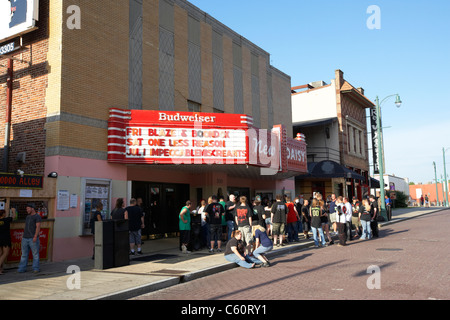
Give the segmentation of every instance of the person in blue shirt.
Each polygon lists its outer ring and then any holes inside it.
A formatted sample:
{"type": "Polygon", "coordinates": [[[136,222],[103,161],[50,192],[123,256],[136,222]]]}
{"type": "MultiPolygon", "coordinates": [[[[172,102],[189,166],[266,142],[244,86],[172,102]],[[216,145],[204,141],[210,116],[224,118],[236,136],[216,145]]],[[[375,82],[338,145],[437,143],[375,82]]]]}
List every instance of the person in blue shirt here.
{"type": "Polygon", "coordinates": [[[389,221],[391,220],[392,214],[392,201],[388,195],[385,195],[385,200],[386,212],[388,220],[389,221]]]}
{"type": "Polygon", "coordinates": [[[265,254],[273,249],[273,243],[269,238],[267,235],[265,228],[259,225],[254,228],[253,233],[253,237],[254,235],[256,242],[256,246],[255,244],[256,249],[253,252],[253,256],[262,262],[262,266],[265,267],[269,267],[270,265],[269,261],[266,257],[265,254]]]}

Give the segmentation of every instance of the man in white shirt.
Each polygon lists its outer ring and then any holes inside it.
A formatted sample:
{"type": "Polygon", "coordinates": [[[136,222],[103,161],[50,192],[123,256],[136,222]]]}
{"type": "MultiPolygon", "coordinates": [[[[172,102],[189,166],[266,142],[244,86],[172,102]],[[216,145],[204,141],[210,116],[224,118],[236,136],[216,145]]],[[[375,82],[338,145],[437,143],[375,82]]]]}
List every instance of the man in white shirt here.
{"type": "Polygon", "coordinates": [[[349,201],[348,197],[344,197],[343,200],[344,205],[345,209],[346,221],[346,231],[347,241],[351,241],[352,239],[352,213],[353,209],[351,204],[349,201]]]}

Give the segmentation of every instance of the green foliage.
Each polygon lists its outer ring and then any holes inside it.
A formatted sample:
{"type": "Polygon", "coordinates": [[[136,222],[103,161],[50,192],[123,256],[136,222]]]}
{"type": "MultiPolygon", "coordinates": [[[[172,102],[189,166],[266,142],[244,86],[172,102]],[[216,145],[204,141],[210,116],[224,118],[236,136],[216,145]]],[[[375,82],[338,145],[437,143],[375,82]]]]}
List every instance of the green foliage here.
{"type": "Polygon", "coordinates": [[[406,208],[408,205],[408,197],[405,193],[400,191],[396,191],[396,197],[395,204],[395,208],[406,208]]]}

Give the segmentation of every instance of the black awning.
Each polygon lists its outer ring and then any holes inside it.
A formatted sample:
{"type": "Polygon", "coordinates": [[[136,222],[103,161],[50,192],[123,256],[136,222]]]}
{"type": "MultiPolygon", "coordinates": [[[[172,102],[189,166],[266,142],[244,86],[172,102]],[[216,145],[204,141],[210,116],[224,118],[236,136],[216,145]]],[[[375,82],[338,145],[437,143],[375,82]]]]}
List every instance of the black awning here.
{"type": "Polygon", "coordinates": [[[325,160],[317,163],[308,163],[308,175],[302,175],[295,177],[299,179],[308,178],[343,178],[361,180],[363,181],[366,180],[365,177],[333,161],[329,160],[325,160]]]}
{"type": "MultiPolygon", "coordinates": [[[[372,188],[376,189],[380,188],[380,181],[374,178],[370,177],[370,188],[372,188]]],[[[386,187],[389,185],[385,184],[385,188],[386,187]]]]}

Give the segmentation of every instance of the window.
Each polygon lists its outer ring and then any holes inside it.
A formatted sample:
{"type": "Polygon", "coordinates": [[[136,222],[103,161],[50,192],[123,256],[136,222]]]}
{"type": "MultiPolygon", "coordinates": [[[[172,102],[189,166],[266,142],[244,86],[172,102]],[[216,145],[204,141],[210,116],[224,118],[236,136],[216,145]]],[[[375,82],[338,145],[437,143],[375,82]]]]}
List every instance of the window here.
{"type": "Polygon", "coordinates": [[[347,124],[347,141],[348,147],[347,149],[349,154],[352,155],[365,158],[364,141],[364,132],[359,126],[351,124],[347,124]]]}
{"type": "Polygon", "coordinates": [[[188,100],[188,110],[191,112],[201,112],[201,104],[197,103],[193,101],[188,100]]]}

